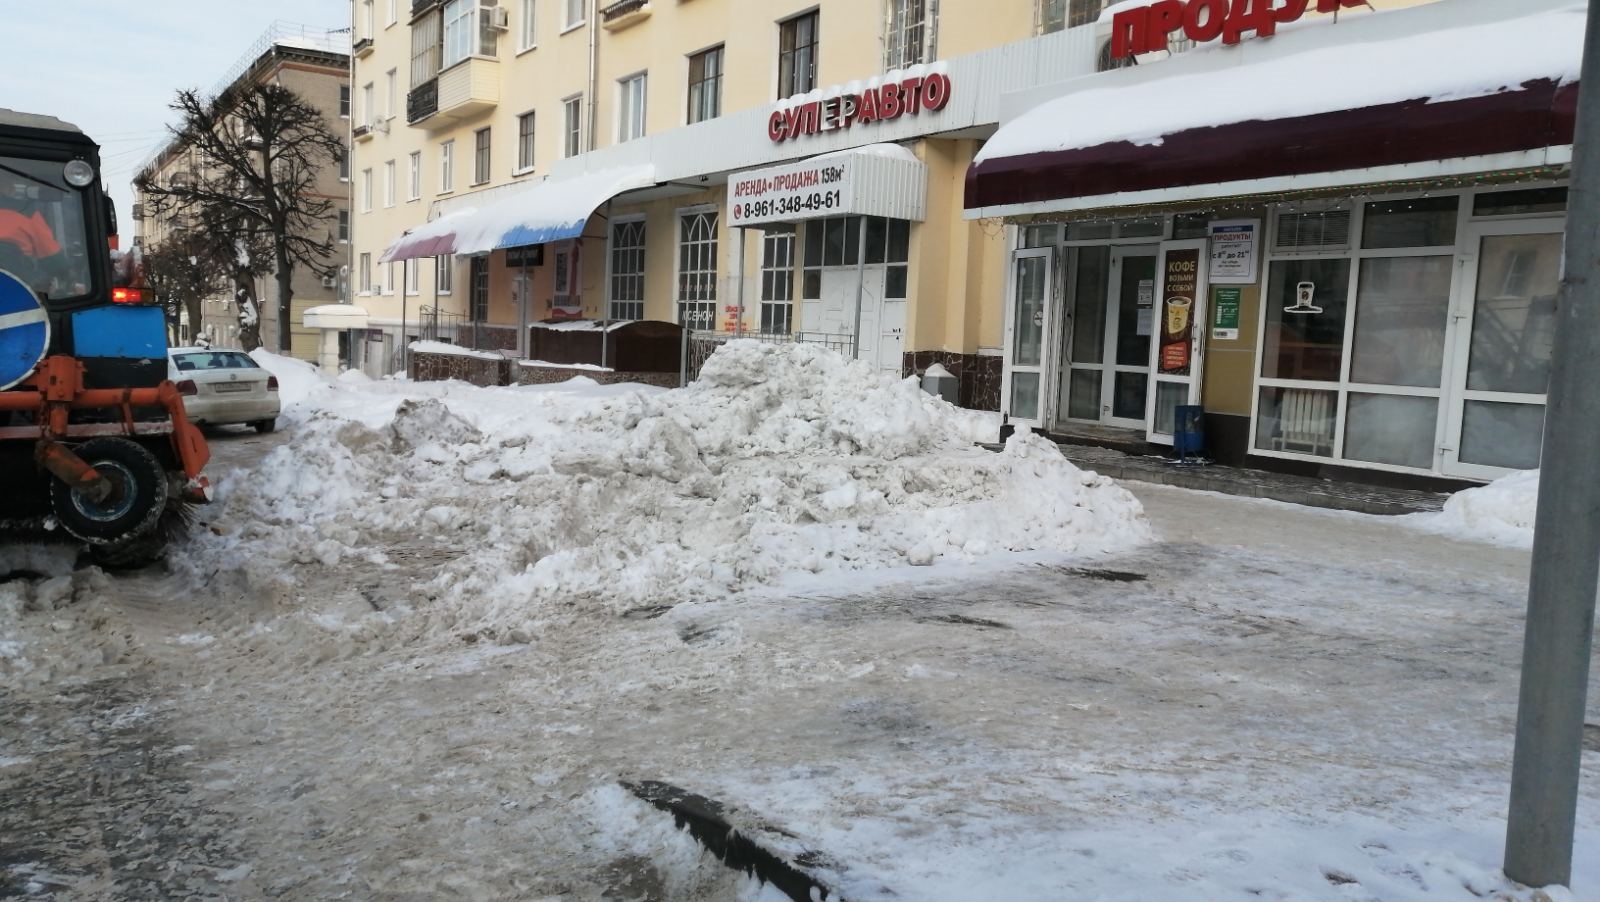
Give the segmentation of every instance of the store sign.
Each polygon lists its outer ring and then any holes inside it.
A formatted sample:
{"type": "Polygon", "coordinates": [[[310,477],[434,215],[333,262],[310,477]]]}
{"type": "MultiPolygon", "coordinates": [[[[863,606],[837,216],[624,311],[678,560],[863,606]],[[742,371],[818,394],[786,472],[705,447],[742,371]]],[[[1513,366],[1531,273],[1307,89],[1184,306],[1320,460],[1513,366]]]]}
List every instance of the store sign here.
{"type": "Polygon", "coordinates": [[[949,75],[935,72],[922,76],[908,77],[900,81],[866,89],[858,93],[837,93],[820,100],[813,100],[775,111],[769,116],[768,137],[775,143],[798,139],[803,136],[828,133],[875,122],[884,122],[944,109],[950,101],[953,85],[949,75]]]}
{"type": "Polygon", "coordinates": [[[1201,252],[1196,248],[1174,249],[1165,254],[1158,358],[1158,371],[1164,375],[1186,376],[1190,373],[1194,329],[1193,316],[1198,300],[1197,294],[1201,252]]]}
{"type": "Polygon", "coordinates": [[[544,244],[536,244],[507,248],[505,255],[506,267],[511,268],[535,267],[544,265],[544,244]]]}
{"type": "Polygon", "coordinates": [[[1208,228],[1210,243],[1208,275],[1210,283],[1233,284],[1253,284],[1257,277],[1258,238],[1260,230],[1260,220],[1213,221],[1208,228]]]}
{"type": "Polygon", "coordinates": [[[1219,287],[1212,290],[1212,306],[1215,311],[1211,336],[1213,340],[1237,340],[1240,336],[1240,315],[1242,303],[1242,289],[1237,287],[1219,287]]]}
{"type": "Polygon", "coordinates": [[[1333,13],[1341,9],[1368,6],[1368,0],[1161,0],[1151,5],[1118,11],[1113,17],[1111,55],[1113,60],[1126,59],[1141,54],[1168,49],[1170,38],[1180,32],[1188,40],[1198,43],[1210,42],[1219,38],[1227,45],[1237,44],[1250,33],[1265,37],[1275,35],[1277,26],[1298,20],[1308,12],[1333,13]]]}
{"type": "Polygon", "coordinates": [[[729,222],[736,227],[807,219],[830,215],[841,215],[848,211],[853,198],[852,160],[847,157],[825,157],[735,176],[730,189],[729,222]]]}

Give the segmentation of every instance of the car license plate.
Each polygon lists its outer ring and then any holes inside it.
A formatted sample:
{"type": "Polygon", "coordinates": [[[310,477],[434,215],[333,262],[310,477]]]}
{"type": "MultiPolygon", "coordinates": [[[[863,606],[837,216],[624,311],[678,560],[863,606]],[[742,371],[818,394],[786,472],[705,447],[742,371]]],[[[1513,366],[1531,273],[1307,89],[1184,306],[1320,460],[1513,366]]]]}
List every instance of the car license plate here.
{"type": "Polygon", "coordinates": [[[215,390],[220,393],[243,392],[249,391],[253,385],[246,383],[228,382],[230,383],[219,383],[214,386],[215,390]]]}

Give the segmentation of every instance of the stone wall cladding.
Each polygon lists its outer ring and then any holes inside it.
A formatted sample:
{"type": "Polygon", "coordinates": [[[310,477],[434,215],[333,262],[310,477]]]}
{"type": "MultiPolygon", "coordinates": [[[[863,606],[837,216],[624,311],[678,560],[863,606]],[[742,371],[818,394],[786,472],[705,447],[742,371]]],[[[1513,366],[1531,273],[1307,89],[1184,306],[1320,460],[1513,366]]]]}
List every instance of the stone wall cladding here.
{"type": "Polygon", "coordinates": [[[517,366],[517,384],[528,385],[540,385],[561,383],[578,376],[589,378],[603,385],[627,383],[636,383],[666,388],[678,388],[679,376],[675,373],[622,372],[608,372],[577,368],[555,367],[527,367],[517,366]]]}
{"type": "Polygon", "coordinates": [[[903,354],[903,376],[920,376],[933,364],[941,364],[959,381],[959,402],[962,407],[978,410],[995,411],[1000,410],[1000,393],[1003,359],[999,356],[960,353],[944,351],[914,351],[903,354]]]}
{"type": "Polygon", "coordinates": [[[511,359],[492,360],[462,355],[420,352],[412,352],[409,356],[409,376],[416,381],[432,381],[459,380],[483,387],[510,385],[512,363],[511,359]]]}

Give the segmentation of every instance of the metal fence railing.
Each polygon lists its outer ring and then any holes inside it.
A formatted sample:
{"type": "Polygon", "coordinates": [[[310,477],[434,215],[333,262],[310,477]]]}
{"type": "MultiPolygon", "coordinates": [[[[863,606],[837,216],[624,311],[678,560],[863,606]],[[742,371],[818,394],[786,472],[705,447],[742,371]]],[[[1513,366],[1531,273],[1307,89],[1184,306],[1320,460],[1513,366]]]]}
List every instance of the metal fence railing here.
{"type": "Polygon", "coordinates": [[[685,385],[698,378],[703,366],[716,350],[728,341],[741,339],[776,344],[802,343],[822,345],[852,358],[856,350],[856,338],[853,334],[814,332],[767,333],[751,332],[722,332],[684,329],[680,369],[680,385],[685,385]]]}
{"type": "Polygon", "coordinates": [[[440,341],[472,349],[515,353],[518,347],[518,331],[516,326],[491,324],[473,321],[463,314],[441,310],[435,307],[423,306],[419,311],[419,336],[425,341],[440,341]]]}

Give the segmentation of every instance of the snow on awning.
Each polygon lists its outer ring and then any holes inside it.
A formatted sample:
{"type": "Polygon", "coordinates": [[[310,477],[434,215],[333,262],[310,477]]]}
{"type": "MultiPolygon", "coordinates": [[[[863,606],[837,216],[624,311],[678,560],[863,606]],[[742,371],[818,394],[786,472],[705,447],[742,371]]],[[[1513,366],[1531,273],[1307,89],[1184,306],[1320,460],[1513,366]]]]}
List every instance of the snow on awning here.
{"type": "Polygon", "coordinates": [[[478,208],[465,208],[448,214],[407,232],[383,253],[380,262],[453,254],[479,254],[498,249],[570,239],[581,235],[590,216],[602,204],[620,193],[656,185],[654,166],[639,166],[601,170],[565,178],[549,178],[493,200],[478,208]]]}
{"type": "Polygon", "coordinates": [[[1365,181],[1412,164],[1451,160],[1493,161],[1498,169],[1569,161],[1585,25],[1585,5],[1575,0],[1528,0],[1511,5],[1492,0],[1455,0],[1291,32],[1241,45],[1200,49],[1149,65],[1086,76],[1069,84],[1069,93],[1043,102],[1002,125],[967,172],[966,205],[969,219],[1235,195],[1305,186],[1306,175],[1361,171],[1365,181]]]}
{"type": "Polygon", "coordinates": [[[369,315],[367,310],[360,306],[349,304],[334,304],[307,308],[302,315],[302,323],[305,328],[342,330],[347,329],[363,329],[368,327],[369,315]]]}

